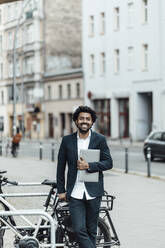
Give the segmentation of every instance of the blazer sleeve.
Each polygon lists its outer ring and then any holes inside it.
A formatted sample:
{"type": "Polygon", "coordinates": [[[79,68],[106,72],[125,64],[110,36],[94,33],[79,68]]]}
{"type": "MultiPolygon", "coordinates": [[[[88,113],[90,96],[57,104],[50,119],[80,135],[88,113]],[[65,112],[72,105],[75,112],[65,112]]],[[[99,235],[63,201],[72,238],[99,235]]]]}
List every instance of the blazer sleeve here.
{"type": "Polygon", "coordinates": [[[91,162],[89,163],[89,167],[88,172],[99,172],[107,170],[112,168],[113,167],[113,163],[109,148],[106,141],[106,140],[104,136],[103,137],[100,143],[100,147],[98,147],[100,150],[100,161],[98,162],[91,162]]]}
{"type": "Polygon", "coordinates": [[[57,184],[57,192],[60,193],[64,193],[65,191],[65,176],[66,160],[67,158],[66,153],[65,138],[62,139],[62,140],[58,154],[57,171],[57,178],[56,176],[57,184]]]}

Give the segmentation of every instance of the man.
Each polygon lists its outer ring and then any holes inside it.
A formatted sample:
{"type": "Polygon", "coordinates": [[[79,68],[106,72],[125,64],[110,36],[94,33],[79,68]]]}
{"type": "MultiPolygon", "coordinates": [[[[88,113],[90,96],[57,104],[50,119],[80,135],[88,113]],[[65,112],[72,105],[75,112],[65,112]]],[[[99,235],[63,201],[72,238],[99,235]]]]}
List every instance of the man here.
{"type": "Polygon", "coordinates": [[[91,128],[93,124],[96,120],[96,115],[95,111],[90,108],[86,106],[79,106],[76,110],[73,115],[73,120],[77,126],[78,132],[63,137],[58,156],[57,175],[57,187],[60,200],[69,200],[69,205],[73,228],[80,248],[95,248],[96,237],[97,231],[97,224],[99,215],[99,211],[101,200],[101,198],[104,193],[103,182],[103,171],[107,170],[112,168],[112,161],[109,149],[107,145],[105,137],[102,135],[92,131],[91,128]],[[100,161],[98,162],[87,163],[83,158],[79,158],[80,149],[100,149],[100,161]],[[99,182],[79,182],[79,171],[87,169],[88,173],[99,172],[99,182]],[[68,166],[67,181],[67,185],[65,190],[65,174],[66,162],[68,166]]]}

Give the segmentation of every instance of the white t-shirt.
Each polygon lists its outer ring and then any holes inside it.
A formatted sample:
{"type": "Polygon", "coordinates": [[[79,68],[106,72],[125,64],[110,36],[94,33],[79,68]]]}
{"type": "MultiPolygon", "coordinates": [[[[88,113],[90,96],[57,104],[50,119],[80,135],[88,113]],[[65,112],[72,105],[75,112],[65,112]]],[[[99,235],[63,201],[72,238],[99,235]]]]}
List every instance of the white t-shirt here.
{"type": "MultiPolygon", "coordinates": [[[[80,181],[79,180],[79,171],[78,169],[76,181],[73,189],[71,195],[71,197],[73,197],[77,199],[83,199],[84,191],[85,193],[87,201],[88,200],[93,199],[96,197],[91,197],[87,191],[86,187],[85,186],[84,182],[80,181]]],[[[77,139],[78,153],[78,157],[80,160],[80,150],[83,149],[88,149],[89,144],[91,136],[91,132],[90,130],[88,137],[85,139],[83,139],[79,137],[79,133],[77,131],[77,139]]]]}

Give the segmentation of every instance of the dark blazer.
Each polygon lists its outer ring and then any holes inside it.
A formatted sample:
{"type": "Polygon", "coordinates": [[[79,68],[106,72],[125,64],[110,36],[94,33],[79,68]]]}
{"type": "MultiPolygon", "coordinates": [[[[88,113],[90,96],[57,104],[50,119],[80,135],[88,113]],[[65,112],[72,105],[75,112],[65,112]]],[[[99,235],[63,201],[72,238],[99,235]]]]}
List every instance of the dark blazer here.
{"type": "MultiPolygon", "coordinates": [[[[57,185],[58,193],[62,193],[67,192],[67,198],[69,198],[73,189],[76,180],[77,174],[77,162],[78,158],[77,139],[77,132],[70,135],[64,136],[62,140],[58,155],[57,174],[57,185]],[[65,174],[66,162],[68,166],[67,179],[67,185],[65,190],[65,174]]],[[[95,172],[99,172],[99,182],[85,182],[85,185],[90,196],[94,197],[101,196],[102,196],[104,192],[103,181],[103,171],[106,170],[111,169],[113,166],[112,160],[108,146],[106,141],[105,136],[102,135],[92,131],[89,145],[88,149],[100,149],[100,160],[99,162],[95,162],[89,163],[89,168],[90,172],[89,173],[95,172]]]]}

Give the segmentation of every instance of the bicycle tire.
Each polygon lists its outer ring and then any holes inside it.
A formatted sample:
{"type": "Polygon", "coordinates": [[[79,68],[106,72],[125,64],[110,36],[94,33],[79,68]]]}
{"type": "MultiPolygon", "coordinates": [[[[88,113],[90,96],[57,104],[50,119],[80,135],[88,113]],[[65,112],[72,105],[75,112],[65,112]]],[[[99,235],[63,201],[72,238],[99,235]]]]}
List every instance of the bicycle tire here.
{"type": "Polygon", "coordinates": [[[3,248],[3,235],[5,235],[1,233],[2,230],[0,230],[0,248],[3,248]]]}
{"type": "MultiPolygon", "coordinates": [[[[100,217],[99,217],[98,221],[96,242],[96,246],[99,247],[104,247],[101,244],[105,243],[107,242],[107,243],[111,242],[111,235],[108,226],[104,220],[100,217]],[[100,246],[98,245],[100,244],[100,245],[102,246],[100,246]]],[[[67,235],[67,239],[68,237],[70,242],[71,243],[73,244],[69,247],[79,247],[78,244],[76,246],[76,238],[74,242],[73,239],[73,235],[71,235],[72,237],[70,241],[70,234],[66,232],[60,227],[58,227],[56,231],[56,243],[65,243],[66,239],[65,235],[67,235]]],[[[111,248],[111,245],[107,245],[106,248],[111,248]]],[[[58,246],[57,248],[59,248],[58,246]]]]}
{"type": "MultiPolygon", "coordinates": [[[[4,224],[1,220],[0,222],[0,248],[3,248],[3,238],[5,231],[5,230],[1,228],[5,225],[4,224]]],[[[0,211],[5,211],[5,208],[2,202],[0,202],[0,211]]]]}
{"type": "MultiPolygon", "coordinates": [[[[110,231],[108,226],[103,218],[99,217],[98,221],[97,234],[96,246],[99,247],[104,247],[102,246],[103,245],[99,246],[99,242],[100,244],[103,243],[107,243],[105,242],[110,243],[111,241],[111,236],[110,231]]],[[[106,248],[111,248],[111,245],[107,245],[106,248]]]]}

